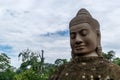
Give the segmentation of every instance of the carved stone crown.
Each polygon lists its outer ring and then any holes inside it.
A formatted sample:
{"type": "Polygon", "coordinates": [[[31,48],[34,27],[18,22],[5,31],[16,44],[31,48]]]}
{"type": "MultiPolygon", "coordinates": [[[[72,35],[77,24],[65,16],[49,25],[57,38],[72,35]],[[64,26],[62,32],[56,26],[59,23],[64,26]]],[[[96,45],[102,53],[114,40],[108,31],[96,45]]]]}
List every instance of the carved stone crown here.
{"type": "Polygon", "coordinates": [[[83,9],[80,9],[75,17],[70,21],[69,26],[70,27],[71,27],[78,24],[82,23],[86,23],[90,24],[93,29],[98,30],[99,30],[99,25],[98,21],[91,16],[91,15],[86,9],[82,8],[83,9]]]}

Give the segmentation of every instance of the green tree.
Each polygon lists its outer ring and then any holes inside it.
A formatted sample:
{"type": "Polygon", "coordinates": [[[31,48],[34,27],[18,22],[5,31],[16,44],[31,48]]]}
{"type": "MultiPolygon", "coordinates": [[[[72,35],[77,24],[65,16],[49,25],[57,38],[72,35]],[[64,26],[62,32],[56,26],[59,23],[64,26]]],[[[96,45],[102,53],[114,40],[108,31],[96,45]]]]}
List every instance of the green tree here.
{"type": "Polygon", "coordinates": [[[14,78],[15,73],[16,74],[12,68],[7,68],[9,69],[4,70],[6,71],[0,72],[0,80],[13,80],[14,78]]]}
{"type": "Polygon", "coordinates": [[[116,58],[112,61],[115,65],[116,64],[120,66],[120,58],[118,57],[116,58]]]}
{"type": "Polygon", "coordinates": [[[44,52],[42,49],[40,54],[38,51],[38,53],[34,52],[29,49],[25,49],[27,50],[24,50],[21,52],[20,53],[18,56],[22,61],[20,68],[17,70],[17,74],[15,76],[15,80],[47,80],[50,75],[54,72],[57,67],[63,64],[66,64],[68,62],[67,59],[57,59],[54,64],[46,63],[44,63],[44,58],[43,54],[44,56],[44,52]]]}
{"type": "Polygon", "coordinates": [[[115,51],[112,50],[106,53],[103,52],[102,54],[104,58],[110,61],[115,64],[119,65],[120,67],[120,58],[119,57],[115,57],[115,51]]]}
{"type": "Polygon", "coordinates": [[[1,53],[0,56],[0,71],[3,71],[10,67],[10,59],[5,53],[1,53]]]}
{"type": "Polygon", "coordinates": [[[103,52],[102,54],[104,58],[110,61],[112,61],[115,57],[115,51],[112,50],[106,53],[103,52]]]}
{"type": "Polygon", "coordinates": [[[44,69],[44,59],[43,55],[44,51],[42,49],[41,51],[42,53],[41,54],[39,53],[34,52],[29,49],[27,49],[25,50],[19,53],[21,54],[18,55],[19,59],[21,57],[22,58],[22,62],[20,67],[17,72],[20,73],[15,76],[15,80],[46,80],[47,77],[45,76],[44,69]],[[29,75],[32,74],[32,76],[29,75]],[[27,76],[28,75],[30,76],[27,76]]]}
{"type": "Polygon", "coordinates": [[[57,66],[58,66],[68,63],[67,59],[56,59],[55,64],[57,66]]]}
{"type": "Polygon", "coordinates": [[[13,78],[15,74],[14,69],[10,64],[10,59],[5,53],[1,53],[0,56],[0,80],[13,80],[13,78]]]}
{"type": "Polygon", "coordinates": [[[55,64],[45,63],[44,66],[44,74],[45,78],[48,78],[56,69],[57,68],[55,64]]]}
{"type": "MultiPolygon", "coordinates": [[[[42,70],[42,64],[44,63],[44,59],[43,56],[42,56],[42,58],[40,53],[36,53],[30,50],[31,49],[27,49],[21,52],[20,53],[18,56],[19,58],[22,57],[22,63],[20,67],[21,71],[22,69],[23,71],[28,69],[28,67],[31,67],[34,71],[38,71],[40,74],[42,70]]],[[[43,55],[43,51],[42,49],[42,55],[43,55]]]]}
{"type": "Polygon", "coordinates": [[[23,72],[19,74],[15,75],[14,80],[42,80],[40,75],[39,74],[35,74],[37,73],[31,69],[27,69],[29,70],[26,70],[23,72]]]}

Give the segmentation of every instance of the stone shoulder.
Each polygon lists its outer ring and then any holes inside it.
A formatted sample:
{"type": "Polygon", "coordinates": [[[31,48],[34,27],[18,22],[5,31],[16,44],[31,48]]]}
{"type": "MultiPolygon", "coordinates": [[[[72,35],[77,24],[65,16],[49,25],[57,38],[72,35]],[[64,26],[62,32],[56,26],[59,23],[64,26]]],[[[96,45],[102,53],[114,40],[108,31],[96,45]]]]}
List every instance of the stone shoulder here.
{"type": "Polygon", "coordinates": [[[104,59],[100,59],[102,58],[94,60],[93,59],[91,60],[92,59],[88,60],[83,60],[83,62],[79,62],[79,60],[74,62],[75,61],[71,62],[70,62],[66,64],[59,66],[54,73],[50,76],[49,80],[59,80],[63,79],[68,80],[72,80],[73,77],[74,79],[75,80],[81,79],[80,76],[83,76],[86,72],[86,76],[91,76],[91,75],[95,76],[99,76],[100,75],[103,80],[104,77],[104,79],[108,77],[108,78],[110,77],[112,79],[116,80],[120,80],[120,75],[119,77],[120,72],[120,68],[119,66],[112,63],[104,59]]]}

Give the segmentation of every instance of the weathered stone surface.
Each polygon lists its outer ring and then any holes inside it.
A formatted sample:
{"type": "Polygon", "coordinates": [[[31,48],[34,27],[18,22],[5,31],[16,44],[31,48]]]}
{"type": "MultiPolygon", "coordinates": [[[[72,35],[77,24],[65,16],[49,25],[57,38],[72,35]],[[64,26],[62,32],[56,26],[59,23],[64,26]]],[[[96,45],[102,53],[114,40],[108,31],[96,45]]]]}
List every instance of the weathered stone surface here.
{"type": "Polygon", "coordinates": [[[101,57],[77,57],[69,63],[65,65],[60,66],[50,78],[49,80],[120,80],[120,67],[116,65],[115,65],[110,62],[106,60],[101,57]]]}

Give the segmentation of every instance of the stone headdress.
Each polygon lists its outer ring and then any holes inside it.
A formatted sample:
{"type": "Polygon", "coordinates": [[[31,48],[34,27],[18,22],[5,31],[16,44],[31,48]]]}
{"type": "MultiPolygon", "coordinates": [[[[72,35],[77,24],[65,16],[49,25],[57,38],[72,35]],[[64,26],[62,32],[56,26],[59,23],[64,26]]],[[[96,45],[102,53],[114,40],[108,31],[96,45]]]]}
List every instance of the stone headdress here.
{"type": "MultiPolygon", "coordinates": [[[[101,39],[100,26],[98,21],[91,16],[91,15],[86,9],[82,8],[83,9],[80,9],[75,17],[70,21],[69,26],[70,27],[71,27],[78,24],[82,23],[86,23],[90,24],[92,28],[96,33],[99,37],[100,39],[98,41],[98,45],[96,49],[96,53],[100,56],[103,56],[101,55],[102,51],[101,44],[101,39]]],[[[74,55],[73,54],[73,56],[74,56],[74,55]]]]}

